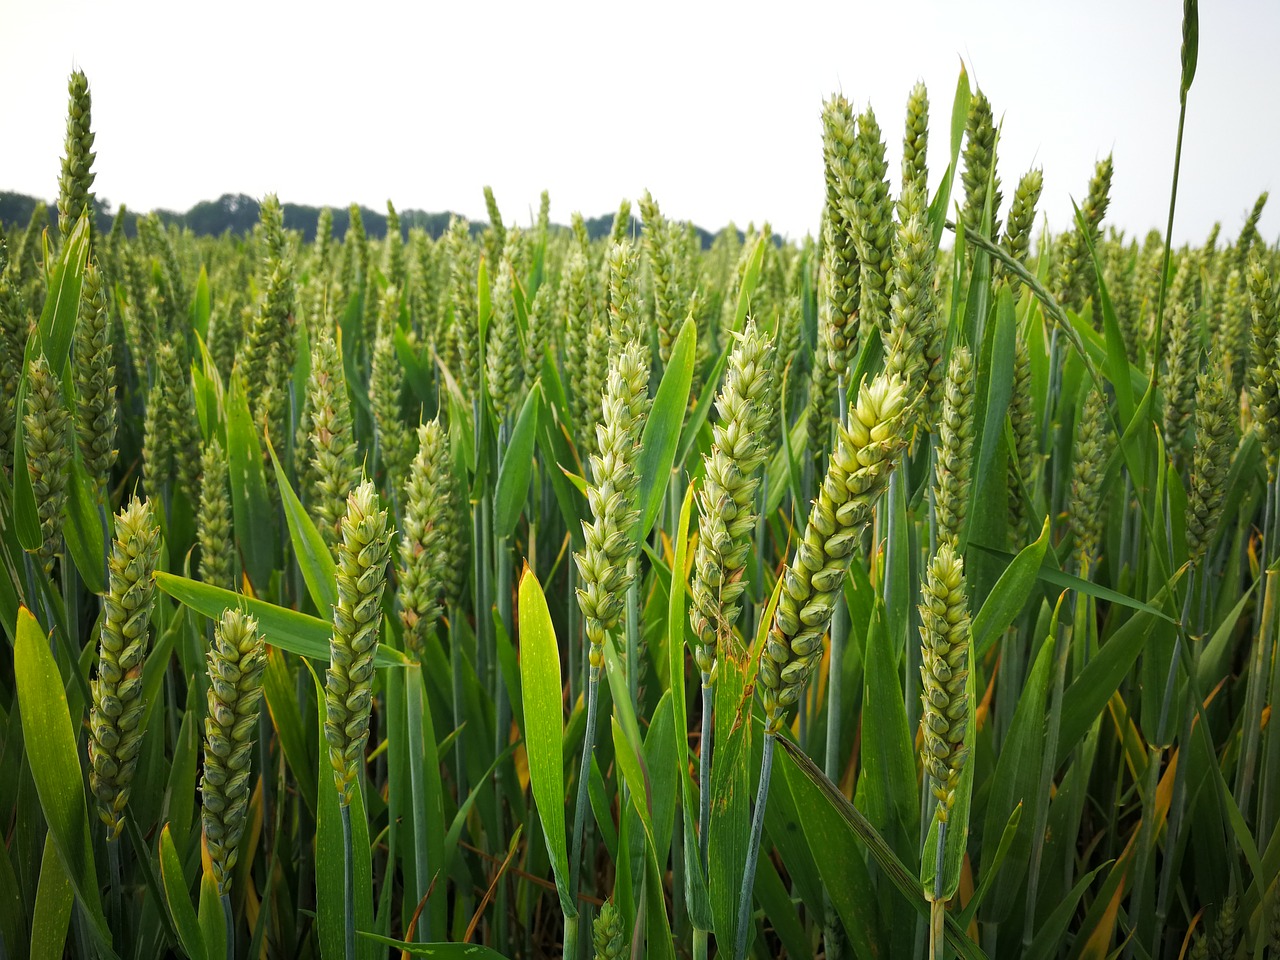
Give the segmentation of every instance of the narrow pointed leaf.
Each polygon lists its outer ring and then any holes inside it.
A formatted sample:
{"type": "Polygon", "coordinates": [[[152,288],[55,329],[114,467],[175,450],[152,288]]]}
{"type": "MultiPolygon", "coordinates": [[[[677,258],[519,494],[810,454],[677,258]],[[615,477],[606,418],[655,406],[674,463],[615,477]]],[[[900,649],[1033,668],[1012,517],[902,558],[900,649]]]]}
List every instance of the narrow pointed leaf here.
{"type": "Polygon", "coordinates": [[[530,784],[538,811],[563,913],[570,918],[577,916],[576,905],[570,893],[568,855],[566,835],[562,711],[562,686],[558,644],[545,597],[535,574],[527,566],[521,576],[518,591],[518,613],[520,637],[520,674],[523,690],[525,747],[528,760],[530,784]]]}

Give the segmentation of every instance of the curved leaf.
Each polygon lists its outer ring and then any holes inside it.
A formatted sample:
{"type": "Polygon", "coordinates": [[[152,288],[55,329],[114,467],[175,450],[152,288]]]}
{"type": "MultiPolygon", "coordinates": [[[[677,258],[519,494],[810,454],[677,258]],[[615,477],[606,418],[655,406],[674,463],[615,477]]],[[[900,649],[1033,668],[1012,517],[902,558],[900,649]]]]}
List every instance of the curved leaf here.
{"type": "Polygon", "coordinates": [[[1037,581],[1049,543],[1050,526],[1047,517],[1039,538],[1021,550],[1009,564],[996,582],[973,621],[971,632],[974,639],[976,656],[980,659],[1000,637],[1023,608],[1037,581]]]}
{"type": "Polygon", "coordinates": [[[29,769],[60,860],[90,921],[88,926],[107,945],[110,941],[101,905],[86,802],[76,741],[61,675],[51,652],[46,634],[29,610],[22,606],[18,612],[14,659],[14,671],[29,769]]]}
{"type": "Polygon", "coordinates": [[[272,445],[268,439],[267,446],[274,468],[277,484],[295,556],[311,597],[319,611],[328,612],[337,606],[336,565],[331,552],[292,488],[272,445]]]}
{"type": "MultiPolygon", "coordinates": [[[[154,576],[159,589],[198,613],[217,621],[225,610],[231,608],[243,610],[255,616],[269,644],[303,657],[328,662],[332,627],[328,622],[312,616],[207,584],[158,570],[154,576]]],[[[374,664],[379,667],[402,666],[407,662],[405,655],[384,644],[378,644],[374,664]]]]}
{"type": "Polygon", "coordinates": [[[159,858],[161,873],[166,899],[182,949],[191,960],[207,960],[208,956],[196,911],[191,902],[188,886],[168,823],[162,830],[159,848],[159,858]]]}
{"type": "MultiPolygon", "coordinates": [[[[929,905],[919,888],[919,883],[871,824],[798,746],[784,737],[777,737],[777,743],[786,758],[802,776],[788,773],[788,781],[797,795],[798,806],[803,809],[825,802],[840,816],[848,830],[865,845],[884,874],[916,911],[925,918],[929,915],[929,905]],[[803,784],[807,778],[812,787],[803,784]]],[[[946,917],[945,935],[948,942],[964,960],[984,960],[986,954],[967,937],[954,918],[949,913],[946,917]]]]}

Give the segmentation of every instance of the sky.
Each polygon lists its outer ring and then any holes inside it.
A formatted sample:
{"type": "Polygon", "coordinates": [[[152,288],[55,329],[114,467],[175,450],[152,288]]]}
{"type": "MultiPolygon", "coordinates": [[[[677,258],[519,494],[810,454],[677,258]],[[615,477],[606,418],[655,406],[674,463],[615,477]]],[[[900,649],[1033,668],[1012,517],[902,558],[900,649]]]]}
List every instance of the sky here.
{"type": "MultiPolygon", "coordinates": [[[[599,216],[649,188],[668,216],[708,227],[766,221],[793,238],[816,230],[823,197],[820,111],[835,90],[877,113],[895,183],[907,95],[917,79],[926,82],[931,102],[930,170],[935,187],[949,159],[949,118],[962,60],[1003,121],[998,163],[1006,205],[1020,176],[1033,164],[1044,167],[1042,214],[1056,230],[1067,224],[1098,159],[1112,152],[1115,169],[1108,223],[1140,235],[1166,224],[1177,123],[1182,3],[1172,0],[934,0],[824,3],[584,2],[244,2],[0,0],[0,188],[55,198],[65,125],[67,75],[77,67],[87,72],[93,101],[98,196],[134,209],[177,209],[230,192],[311,204],[451,210],[486,220],[482,186],[491,184],[507,222],[530,222],[543,189],[550,190],[553,220],[566,223],[572,210],[599,216]]],[[[1199,67],[1189,98],[1174,240],[1200,242],[1217,219],[1231,239],[1261,190],[1280,188],[1280,1],[1208,0],[1201,4],[1199,67]]],[[[1280,236],[1279,195],[1259,225],[1265,238],[1280,236]]]]}

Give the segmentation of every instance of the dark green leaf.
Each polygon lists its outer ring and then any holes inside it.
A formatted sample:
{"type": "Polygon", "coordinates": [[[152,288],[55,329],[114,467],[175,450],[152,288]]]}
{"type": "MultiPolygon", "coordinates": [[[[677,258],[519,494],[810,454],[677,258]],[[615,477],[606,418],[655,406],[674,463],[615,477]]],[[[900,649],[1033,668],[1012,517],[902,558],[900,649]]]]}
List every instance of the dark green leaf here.
{"type": "MultiPolygon", "coordinates": [[[[777,742],[786,761],[795,766],[795,771],[788,771],[789,782],[795,785],[806,779],[818,789],[801,807],[803,809],[815,808],[820,801],[828,804],[842,819],[847,829],[865,845],[883,873],[921,916],[929,916],[930,908],[919,888],[919,881],[906,867],[871,824],[798,746],[780,736],[777,742]]],[[[948,942],[964,960],[982,960],[987,955],[969,939],[950,914],[946,918],[945,935],[948,942]]]]}
{"type": "Polygon", "coordinates": [[[227,432],[229,471],[235,532],[248,578],[257,592],[266,592],[275,560],[274,511],[268,496],[260,441],[251,416],[243,383],[238,375],[233,375],[227,413],[227,432]]]}
{"type": "Polygon", "coordinates": [[[494,532],[497,537],[506,538],[513,534],[527,498],[533,467],[533,453],[536,441],[541,391],[540,382],[535,382],[531,387],[518,416],[500,464],[494,501],[494,532]]]}
{"type": "Polygon", "coordinates": [[[972,635],[975,641],[977,656],[980,660],[1004,632],[1023,608],[1037,581],[1049,543],[1050,525],[1046,517],[1040,537],[1019,552],[999,578],[972,622],[972,635]]]}
{"type": "Polygon", "coordinates": [[[697,346],[696,324],[692,318],[687,318],[673,346],[671,356],[659,386],[643,431],[639,464],[640,479],[638,499],[641,515],[632,537],[638,541],[646,537],[656,518],[672,471],[685,414],[687,410],[697,346]]]}

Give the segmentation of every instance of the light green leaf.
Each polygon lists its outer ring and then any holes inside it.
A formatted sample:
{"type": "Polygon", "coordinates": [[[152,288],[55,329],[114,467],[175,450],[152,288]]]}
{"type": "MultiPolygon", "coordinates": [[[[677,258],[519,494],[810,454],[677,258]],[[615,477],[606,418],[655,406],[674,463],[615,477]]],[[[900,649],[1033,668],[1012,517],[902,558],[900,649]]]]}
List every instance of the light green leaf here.
{"type": "MultiPolygon", "coordinates": [[[[51,832],[45,838],[35,902],[31,920],[31,936],[29,960],[62,960],[65,954],[65,944],[75,897],[75,891],[58,854],[51,832]]],[[[21,920],[22,914],[20,908],[15,914],[5,917],[6,923],[21,920]]]]}
{"type": "Polygon", "coordinates": [[[215,960],[227,956],[227,938],[225,913],[218,891],[211,863],[206,856],[202,856],[202,872],[200,878],[197,921],[202,933],[202,937],[209,960],[215,960]]]}
{"type": "Polygon", "coordinates": [[[161,875],[169,910],[182,948],[191,960],[208,960],[208,953],[205,946],[203,932],[190,898],[189,888],[183,872],[182,865],[167,823],[161,833],[159,852],[161,875]]]}
{"type": "Polygon", "coordinates": [[[525,745],[531,788],[541,823],[562,909],[567,918],[577,917],[577,909],[569,887],[568,851],[566,842],[561,670],[556,635],[543,591],[534,573],[526,566],[521,576],[518,591],[518,610],[520,645],[520,674],[523,691],[525,745]]]}
{"type": "Polygon", "coordinates": [[[337,606],[338,598],[336,580],[337,572],[333,555],[293,490],[269,439],[267,446],[274,468],[286,520],[295,556],[312,600],[320,612],[328,612],[337,606]]]}
{"type": "MultiPolygon", "coordinates": [[[[217,620],[227,608],[240,609],[253,615],[270,644],[294,654],[328,663],[332,624],[315,617],[200,582],[157,570],[155,578],[160,590],[204,616],[217,620]]],[[[377,667],[401,666],[408,662],[404,654],[384,644],[378,644],[374,662],[377,667]]]]}
{"type": "Polygon", "coordinates": [[[1023,608],[1035,585],[1049,544],[1050,526],[1047,517],[1039,538],[1020,551],[1000,576],[972,622],[972,634],[974,638],[977,657],[981,659],[1004,632],[1023,608]]]}
{"type": "Polygon", "coordinates": [[[105,945],[111,942],[101,904],[78,750],[61,675],[51,653],[48,637],[28,609],[19,608],[14,656],[14,674],[29,767],[51,835],[63,866],[90,921],[88,927],[105,945]]]}
{"type": "Polygon", "coordinates": [[[191,306],[191,313],[192,327],[201,340],[207,340],[208,334],[208,326],[211,313],[211,299],[209,281],[205,265],[201,263],[195,291],[195,297],[191,306]]]}

